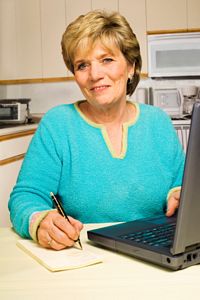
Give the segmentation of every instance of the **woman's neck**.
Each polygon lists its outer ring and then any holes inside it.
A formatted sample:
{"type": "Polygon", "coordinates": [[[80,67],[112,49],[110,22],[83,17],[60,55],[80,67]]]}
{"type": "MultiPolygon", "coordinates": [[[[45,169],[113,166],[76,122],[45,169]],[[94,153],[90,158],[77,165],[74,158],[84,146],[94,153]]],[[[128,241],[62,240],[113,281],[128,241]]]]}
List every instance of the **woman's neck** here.
{"type": "Polygon", "coordinates": [[[105,107],[107,108],[101,107],[103,108],[97,107],[92,105],[86,101],[80,103],[79,107],[83,114],[94,123],[101,124],[105,125],[107,127],[112,126],[115,124],[122,124],[130,121],[134,118],[135,112],[134,106],[127,102],[119,103],[121,104],[112,105],[112,107],[105,107]]]}

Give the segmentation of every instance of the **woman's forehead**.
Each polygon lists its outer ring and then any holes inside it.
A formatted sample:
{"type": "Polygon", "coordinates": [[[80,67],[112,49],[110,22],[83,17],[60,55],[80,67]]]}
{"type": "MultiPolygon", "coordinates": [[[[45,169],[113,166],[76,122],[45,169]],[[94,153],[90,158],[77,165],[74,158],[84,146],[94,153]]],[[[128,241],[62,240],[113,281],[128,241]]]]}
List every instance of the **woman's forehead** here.
{"type": "Polygon", "coordinates": [[[87,40],[89,41],[81,41],[77,47],[75,52],[74,53],[74,60],[76,60],[78,56],[79,58],[81,57],[83,58],[88,56],[94,49],[101,49],[102,53],[104,51],[105,53],[113,55],[118,54],[121,52],[119,48],[120,47],[117,47],[116,43],[111,41],[105,42],[104,40],[98,39],[98,40],[94,42],[87,40]]]}

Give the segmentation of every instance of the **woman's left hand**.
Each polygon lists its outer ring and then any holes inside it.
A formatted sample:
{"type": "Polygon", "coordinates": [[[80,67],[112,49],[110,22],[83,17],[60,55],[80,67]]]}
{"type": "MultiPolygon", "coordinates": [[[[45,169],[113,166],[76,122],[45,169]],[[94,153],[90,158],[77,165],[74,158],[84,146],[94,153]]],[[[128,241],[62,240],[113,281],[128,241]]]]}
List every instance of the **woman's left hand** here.
{"type": "Polygon", "coordinates": [[[179,207],[180,197],[180,190],[178,191],[176,191],[171,194],[168,200],[167,207],[166,216],[169,217],[173,215],[178,207],[179,207]]]}

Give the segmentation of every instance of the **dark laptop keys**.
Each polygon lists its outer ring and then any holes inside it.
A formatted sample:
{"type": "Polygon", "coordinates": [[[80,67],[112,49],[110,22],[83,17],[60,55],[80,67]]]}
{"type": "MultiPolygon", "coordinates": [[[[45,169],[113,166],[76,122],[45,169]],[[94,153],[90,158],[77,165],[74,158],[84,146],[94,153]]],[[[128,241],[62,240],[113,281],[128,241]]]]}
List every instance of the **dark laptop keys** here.
{"type": "Polygon", "coordinates": [[[154,227],[154,228],[142,231],[131,233],[125,235],[121,235],[120,238],[125,239],[131,240],[135,242],[146,244],[152,246],[160,246],[167,247],[172,244],[175,228],[175,223],[173,224],[165,224],[161,226],[154,227]]]}

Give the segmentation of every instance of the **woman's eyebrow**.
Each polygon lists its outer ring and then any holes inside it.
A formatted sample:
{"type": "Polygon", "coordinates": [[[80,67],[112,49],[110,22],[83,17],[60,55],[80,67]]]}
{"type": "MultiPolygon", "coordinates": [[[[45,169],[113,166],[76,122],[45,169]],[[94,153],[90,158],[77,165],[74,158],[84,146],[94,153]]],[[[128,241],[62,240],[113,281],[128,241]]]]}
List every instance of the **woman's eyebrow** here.
{"type": "MultiPolygon", "coordinates": [[[[97,57],[97,59],[101,59],[108,56],[114,56],[114,54],[110,52],[104,52],[106,53],[99,54],[97,57]]],[[[81,64],[79,63],[90,61],[90,59],[86,57],[87,58],[82,58],[75,60],[74,59],[74,64],[81,64]]]]}
{"type": "Polygon", "coordinates": [[[74,65],[76,65],[86,61],[85,59],[79,59],[74,61],[74,65]]]}

